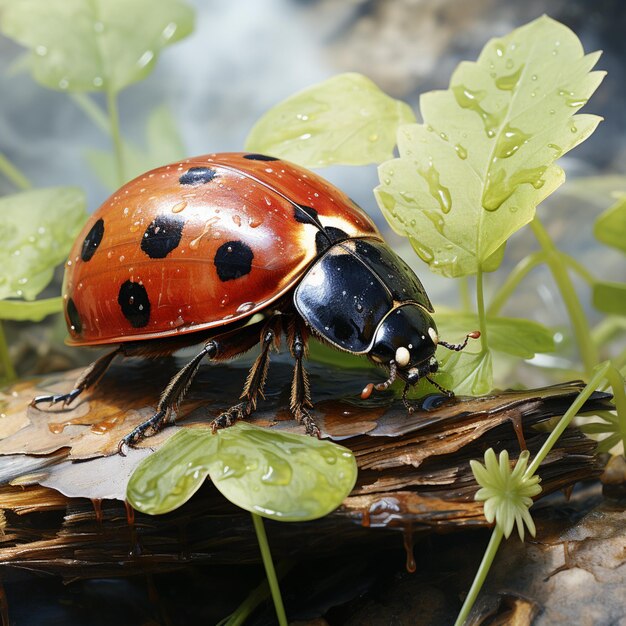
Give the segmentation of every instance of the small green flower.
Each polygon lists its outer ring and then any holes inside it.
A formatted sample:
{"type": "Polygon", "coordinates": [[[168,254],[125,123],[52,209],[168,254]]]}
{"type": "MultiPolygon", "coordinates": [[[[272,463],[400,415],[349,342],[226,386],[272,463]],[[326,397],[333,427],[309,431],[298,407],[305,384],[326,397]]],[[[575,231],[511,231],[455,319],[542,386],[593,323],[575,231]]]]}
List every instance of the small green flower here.
{"type": "Polygon", "coordinates": [[[529,458],[529,451],[523,451],[514,467],[511,471],[508,452],[503,450],[497,459],[494,451],[491,447],[485,453],[484,457],[485,465],[475,460],[470,461],[471,468],[476,480],[481,487],[475,495],[475,500],[484,502],[484,514],[487,521],[491,523],[495,520],[507,539],[510,535],[516,522],[520,538],[524,540],[524,522],[533,538],[537,530],[528,509],[533,503],[532,497],[542,492],[539,483],[540,479],[538,475],[526,476],[525,474],[529,458]]]}

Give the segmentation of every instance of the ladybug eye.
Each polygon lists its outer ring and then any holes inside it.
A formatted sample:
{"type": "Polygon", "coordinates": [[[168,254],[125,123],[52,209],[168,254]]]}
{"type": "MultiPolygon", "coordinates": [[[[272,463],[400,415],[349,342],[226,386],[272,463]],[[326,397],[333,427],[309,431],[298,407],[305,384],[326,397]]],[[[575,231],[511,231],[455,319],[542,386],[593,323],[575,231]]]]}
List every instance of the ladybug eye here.
{"type": "Polygon", "coordinates": [[[428,327],[428,333],[432,341],[435,345],[437,345],[439,340],[437,333],[432,327],[428,327]]]}
{"type": "Polygon", "coordinates": [[[399,367],[404,367],[409,364],[410,358],[410,354],[407,348],[402,346],[402,347],[397,348],[395,355],[395,361],[399,367]]]}

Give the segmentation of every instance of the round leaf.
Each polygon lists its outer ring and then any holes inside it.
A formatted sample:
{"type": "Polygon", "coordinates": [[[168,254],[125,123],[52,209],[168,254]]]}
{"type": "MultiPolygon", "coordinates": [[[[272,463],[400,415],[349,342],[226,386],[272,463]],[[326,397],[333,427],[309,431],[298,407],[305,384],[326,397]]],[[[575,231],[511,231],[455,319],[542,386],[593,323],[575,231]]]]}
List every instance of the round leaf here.
{"type": "Polygon", "coordinates": [[[21,0],[4,4],[0,17],[0,31],[31,50],[31,67],[34,78],[40,83],[52,89],[82,92],[109,90],[115,92],[130,84],[146,77],[150,72],[162,48],[188,35],[193,30],[193,10],[181,0],[21,0]]]}
{"type": "Polygon", "coordinates": [[[11,298],[33,299],[51,280],[55,266],[64,260],[75,238],[86,219],[84,194],[79,188],[59,187],[22,192],[0,198],[0,264],[3,269],[0,279],[0,299],[11,298]]]}
{"type": "Polygon", "coordinates": [[[396,139],[396,132],[399,125],[414,122],[415,116],[407,104],[389,97],[367,78],[357,73],[348,73],[333,77],[296,94],[275,106],[260,119],[249,134],[246,146],[248,150],[266,153],[284,158],[308,167],[319,167],[336,163],[358,165],[381,162],[392,157],[396,139]]]}

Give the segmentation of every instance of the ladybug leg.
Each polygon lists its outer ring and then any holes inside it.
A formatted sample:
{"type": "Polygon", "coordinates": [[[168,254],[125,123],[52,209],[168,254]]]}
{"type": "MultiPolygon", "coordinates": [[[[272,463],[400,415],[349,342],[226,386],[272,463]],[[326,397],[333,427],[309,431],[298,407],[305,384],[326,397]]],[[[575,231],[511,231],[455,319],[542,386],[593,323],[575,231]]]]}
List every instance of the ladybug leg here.
{"type": "MultiPolygon", "coordinates": [[[[250,370],[240,399],[244,400],[225,411],[212,421],[211,426],[214,433],[218,430],[233,425],[236,421],[247,418],[256,408],[258,395],[262,396],[269,366],[269,354],[271,347],[276,343],[278,335],[271,321],[262,331],[261,351],[250,370]]],[[[277,318],[274,323],[279,323],[277,318]]]]}
{"type": "Polygon", "coordinates": [[[454,392],[445,388],[438,383],[430,377],[426,375],[426,378],[429,382],[432,385],[436,388],[442,393],[450,398],[454,397],[454,392]]]}
{"type": "Polygon", "coordinates": [[[314,419],[309,413],[309,409],[313,407],[310,391],[310,386],[307,373],[303,366],[302,360],[306,355],[307,349],[307,345],[302,333],[296,324],[289,328],[290,351],[295,360],[294,371],[291,390],[290,405],[291,413],[298,422],[304,425],[306,434],[320,438],[320,431],[314,419]]]}
{"type": "Polygon", "coordinates": [[[56,394],[36,396],[29,405],[36,408],[38,404],[46,402],[52,405],[59,403],[64,407],[68,405],[85,390],[95,385],[102,377],[115,357],[122,352],[122,348],[119,347],[114,350],[104,355],[95,361],[84,370],[76,382],[74,388],[69,392],[65,394],[56,394]]]}
{"type": "Polygon", "coordinates": [[[407,410],[408,414],[410,415],[414,413],[415,409],[415,408],[410,402],[407,397],[407,394],[410,388],[410,384],[406,383],[403,390],[402,397],[402,401],[407,410]]]}
{"type": "Polygon", "coordinates": [[[216,357],[219,348],[215,341],[209,341],[204,347],[202,351],[181,369],[170,381],[162,393],[154,415],[140,424],[120,441],[118,448],[119,453],[124,455],[126,447],[133,447],[146,436],[148,431],[155,435],[170,419],[172,412],[177,410],[198,371],[202,359],[206,357],[211,358],[216,357]]]}

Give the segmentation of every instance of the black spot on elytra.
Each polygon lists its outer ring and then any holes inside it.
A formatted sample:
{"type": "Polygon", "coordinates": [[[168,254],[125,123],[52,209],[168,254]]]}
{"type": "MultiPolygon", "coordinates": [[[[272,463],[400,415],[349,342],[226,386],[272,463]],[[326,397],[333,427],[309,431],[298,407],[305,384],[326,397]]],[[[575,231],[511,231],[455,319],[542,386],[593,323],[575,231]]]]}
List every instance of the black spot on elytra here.
{"type": "Polygon", "coordinates": [[[139,328],[146,326],[149,322],[151,305],[145,287],[139,283],[128,280],[121,285],[118,296],[118,302],[124,315],[134,328],[139,328]]]}
{"type": "Polygon", "coordinates": [[[104,232],[104,222],[102,218],[97,220],[88,233],[83,242],[81,254],[82,260],[86,262],[92,258],[102,240],[104,232]]]}
{"type": "Polygon", "coordinates": [[[67,316],[70,322],[70,332],[74,335],[80,335],[82,332],[82,324],[81,319],[75,304],[72,298],[67,301],[66,310],[67,316]]]}
{"type": "Polygon", "coordinates": [[[184,219],[178,216],[160,215],[155,218],[146,229],[141,242],[141,249],[151,258],[164,258],[179,245],[181,239],[184,223],[184,219]]]}
{"type": "Polygon", "coordinates": [[[207,167],[192,167],[179,177],[179,182],[183,185],[196,185],[209,183],[211,181],[215,178],[217,174],[215,170],[207,167]]]}
{"type": "Polygon", "coordinates": [[[316,232],[315,243],[318,256],[335,243],[343,240],[348,239],[348,235],[343,230],[333,227],[327,227],[322,231],[316,232]]]}
{"type": "Polygon", "coordinates": [[[266,155],[255,153],[244,154],[243,158],[250,160],[265,161],[275,161],[279,160],[278,158],[266,155]]]}
{"type": "Polygon", "coordinates": [[[318,217],[318,212],[314,208],[302,205],[297,205],[297,203],[294,207],[294,216],[296,220],[301,223],[314,225],[318,227],[321,227],[318,217]]]}
{"type": "Polygon", "coordinates": [[[221,245],[215,254],[214,261],[218,276],[221,281],[233,280],[246,275],[251,271],[252,262],[254,255],[250,247],[242,241],[230,241],[221,245]]]}

